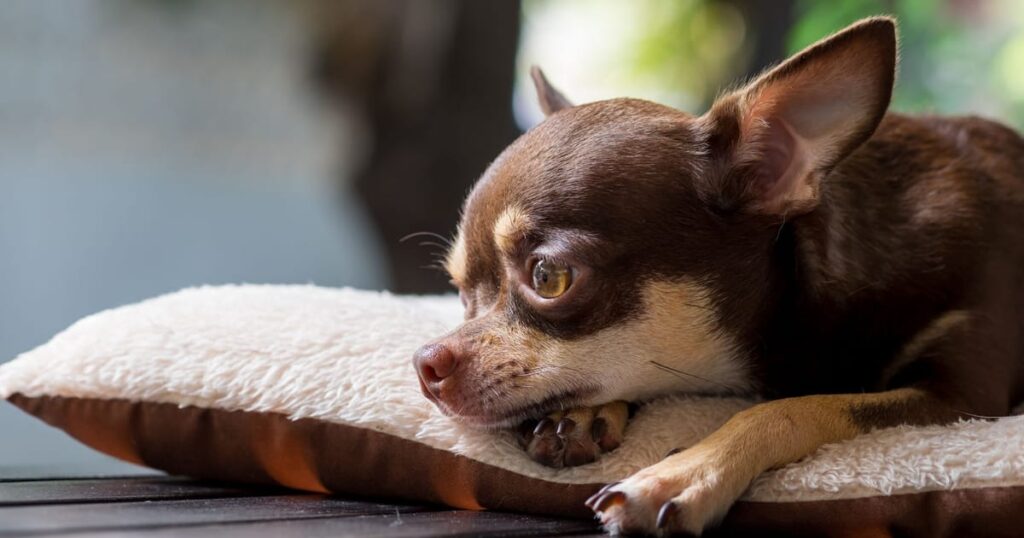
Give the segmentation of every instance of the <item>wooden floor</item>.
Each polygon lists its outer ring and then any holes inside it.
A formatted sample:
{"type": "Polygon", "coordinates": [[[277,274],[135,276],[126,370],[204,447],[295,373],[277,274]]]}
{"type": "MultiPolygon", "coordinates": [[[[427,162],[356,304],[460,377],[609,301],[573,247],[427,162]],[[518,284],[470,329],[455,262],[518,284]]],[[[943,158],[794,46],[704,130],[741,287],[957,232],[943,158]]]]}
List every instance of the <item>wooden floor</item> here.
{"type": "Polygon", "coordinates": [[[298,537],[385,536],[407,537],[456,536],[602,536],[594,523],[505,513],[458,511],[443,507],[358,500],[284,490],[205,483],[183,478],[154,475],[121,477],[53,476],[41,469],[2,469],[0,473],[0,537],[19,536],[110,536],[175,537],[294,536],[298,537]]]}

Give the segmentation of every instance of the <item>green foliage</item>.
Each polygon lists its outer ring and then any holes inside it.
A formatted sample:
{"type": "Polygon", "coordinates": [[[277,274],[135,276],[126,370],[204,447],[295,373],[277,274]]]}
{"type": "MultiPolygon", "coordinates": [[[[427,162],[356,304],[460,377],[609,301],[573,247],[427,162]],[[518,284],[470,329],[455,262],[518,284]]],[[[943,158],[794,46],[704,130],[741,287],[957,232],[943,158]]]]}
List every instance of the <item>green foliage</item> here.
{"type": "MultiPolygon", "coordinates": [[[[524,0],[526,46],[521,51],[522,73],[531,61],[553,66],[554,77],[586,99],[625,95],[648,98],[700,114],[720,90],[748,74],[758,25],[757,14],[773,8],[771,0],[524,0]]],[[[899,23],[901,63],[892,108],[913,113],[976,114],[997,118],[1019,127],[1024,127],[1024,0],[796,0],[793,23],[785,43],[792,53],[864,17],[883,14],[895,16],[899,23]]]]}
{"type": "Polygon", "coordinates": [[[743,74],[748,60],[750,47],[746,33],[747,24],[739,10],[731,3],[714,0],[528,0],[523,2],[524,32],[520,52],[520,70],[524,73],[530,62],[550,66],[555,80],[564,81],[571,94],[586,97],[633,96],[647,98],[697,113],[707,106],[720,88],[743,74]],[[595,85],[607,91],[587,94],[595,85]]]}
{"type": "Polygon", "coordinates": [[[730,4],[704,0],[666,2],[648,0],[650,25],[637,42],[633,65],[634,75],[652,80],[661,79],[661,83],[673,88],[686,89],[693,107],[706,106],[720,89],[723,83],[741,76],[748,52],[746,48],[745,22],[739,11],[730,4]]]}
{"type": "Polygon", "coordinates": [[[1024,125],[1024,4],[1016,0],[968,2],[949,0],[845,0],[821,1],[801,0],[798,4],[798,17],[790,32],[788,47],[791,52],[796,52],[814,41],[863,17],[886,14],[897,17],[900,33],[900,69],[893,105],[894,109],[908,112],[954,114],[978,114],[997,118],[1020,127],[1024,125]]]}

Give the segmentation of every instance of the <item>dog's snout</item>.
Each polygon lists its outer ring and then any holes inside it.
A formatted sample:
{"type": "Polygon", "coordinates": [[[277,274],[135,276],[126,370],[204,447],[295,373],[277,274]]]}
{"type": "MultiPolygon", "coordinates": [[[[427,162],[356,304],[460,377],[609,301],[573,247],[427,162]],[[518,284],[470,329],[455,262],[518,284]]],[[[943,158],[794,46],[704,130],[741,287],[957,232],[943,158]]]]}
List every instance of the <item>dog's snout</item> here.
{"type": "Polygon", "coordinates": [[[449,346],[438,343],[432,343],[419,348],[414,354],[413,361],[425,391],[435,398],[440,397],[441,382],[453,373],[458,364],[457,356],[449,346]]]}

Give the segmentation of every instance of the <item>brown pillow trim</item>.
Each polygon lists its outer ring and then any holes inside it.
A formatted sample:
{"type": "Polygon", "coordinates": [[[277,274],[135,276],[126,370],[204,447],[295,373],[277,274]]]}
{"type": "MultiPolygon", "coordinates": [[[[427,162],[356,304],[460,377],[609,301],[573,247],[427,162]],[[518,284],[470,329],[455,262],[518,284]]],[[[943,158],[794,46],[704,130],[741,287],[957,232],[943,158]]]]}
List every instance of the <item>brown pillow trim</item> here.
{"type": "MultiPolygon", "coordinates": [[[[13,404],[97,450],[127,461],[175,474],[226,481],[282,485],[303,490],[438,503],[465,509],[490,509],[591,519],[592,515],[582,502],[604,484],[562,484],[531,478],[426,445],[370,429],[310,419],[291,420],[281,414],[218,410],[151,402],[48,396],[30,397],[15,393],[8,398],[13,404]]],[[[819,535],[898,536],[1021,535],[1024,487],[990,487],[828,501],[764,503],[738,502],[723,521],[724,530],[819,535]]]]}

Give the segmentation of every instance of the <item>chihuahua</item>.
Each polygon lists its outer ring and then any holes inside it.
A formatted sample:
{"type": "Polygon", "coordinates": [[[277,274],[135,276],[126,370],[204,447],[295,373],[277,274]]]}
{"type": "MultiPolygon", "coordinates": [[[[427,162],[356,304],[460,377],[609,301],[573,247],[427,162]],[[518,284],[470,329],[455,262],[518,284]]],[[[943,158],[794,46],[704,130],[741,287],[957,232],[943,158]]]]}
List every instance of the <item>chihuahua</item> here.
{"type": "Polygon", "coordinates": [[[574,106],[535,69],[532,73],[546,119],[512,144],[490,165],[467,199],[446,266],[465,306],[465,323],[415,352],[414,362],[425,395],[447,414],[480,427],[509,427],[544,416],[521,432],[524,446],[534,459],[555,467],[588,463],[619,444],[629,416],[626,404],[668,394],[737,394],[758,396],[762,402],[738,414],[704,440],[597,492],[587,503],[610,532],[700,532],[715,524],[760,473],[799,459],[821,447],[877,428],[1006,415],[1024,396],[1024,140],[1008,127],[978,118],[911,117],[888,112],[898,52],[894,20],[871,17],[821,41],[722,98],[700,117],[637,99],[615,99],[574,106]]]}

